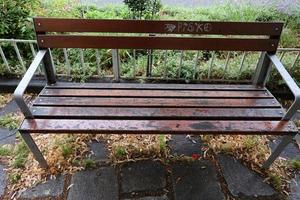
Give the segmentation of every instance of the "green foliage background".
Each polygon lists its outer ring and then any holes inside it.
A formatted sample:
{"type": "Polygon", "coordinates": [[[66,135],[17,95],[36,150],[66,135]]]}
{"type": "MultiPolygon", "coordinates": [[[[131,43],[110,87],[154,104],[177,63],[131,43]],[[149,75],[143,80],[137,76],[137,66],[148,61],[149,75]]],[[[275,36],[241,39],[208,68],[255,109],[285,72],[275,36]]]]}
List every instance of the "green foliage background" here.
{"type": "MultiPolygon", "coordinates": [[[[0,0],[0,17],[1,21],[0,28],[0,38],[20,38],[29,39],[34,38],[31,18],[34,16],[57,17],[68,17],[98,19],[130,19],[134,18],[143,19],[163,19],[186,20],[196,20],[203,21],[207,20],[220,21],[283,21],[285,24],[281,38],[280,47],[300,47],[300,10],[295,9],[289,14],[282,13],[274,8],[268,7],[258,7],[247,5],[234,5],[229,2],[221,5],[217,5],[209,7],[190,8],[170,7],[162,7],[159,1],[151,0],[124,0],[125,5],[111,5],[99,8],[93,5],[87,6],[80,5],[78,0],[43,0],[42,2],[35,0],[18,0],[14,1],[6,0],[0,0]]],[[[194,79],[204,79],[208,77],[210,63],[212,59],[212,52],[201,51],[197,60],[195,59],[197,52],[193,51],[185,51],[181,68],[181,73],[179,73],[179,63],[180,51],[166,51],[155,50],[153,57],[153,77],[163,76],[167,78],[181,78],[187,81],[194,79]]],[[[91,76],[98,75],[103,76],[112,74],[111,64],[111,50],[99,49],[100,61],[101,69],[97,68],[96,61],[95,50],[91,49],[84,50],[84,67],[80,62],[80,53],[78,49],[68,49],[68,54],[72,68],[71,69],[72,80],[87,81],[91,76]]],[[[244,63],[244,67],[240,71],[240,64],[242,56],[242,52],[233,52],[230,56],[229,66],[225,74],[224,69],[227,52],[216,52],[210,78],[229,80],[239,80],[250,79],[256,66],[259,53],[248,53],[244,63]]],[[[131,78],[138,76],[145,76],[145,70],[147,62],[147,51],[138,49],[135,53],[131,50],[121,50],[120,55],[122,63],[121,68],[121,74],[126,77],[131,78]]],[[[11,46],[1,44],[6,54],[9,59],[9,63],[12,69],[9,73],[0,61],[0,75],[11,76],[17,76],[23,73],[18,62],[11,46]]],[[[66,66],[62,50],[60,49],[54,49],[53,54],[57,72],[61,74],[66,74],[68,70],[66,66]]],[[[21,53],[26,62],[27,67],[32,59],[31,51],[28,46],[20,44],[21,53]]],[[[284,56],[283,63],[289,68],[293,63],[296,53],[292,52],[284,56]]],[[[289,69],[293,76],[300,82],[300,58],[293,69],[289,69]]],[[[283,84],[279,76],[274,72],[271,80],[277,84],[283,84]]]]}

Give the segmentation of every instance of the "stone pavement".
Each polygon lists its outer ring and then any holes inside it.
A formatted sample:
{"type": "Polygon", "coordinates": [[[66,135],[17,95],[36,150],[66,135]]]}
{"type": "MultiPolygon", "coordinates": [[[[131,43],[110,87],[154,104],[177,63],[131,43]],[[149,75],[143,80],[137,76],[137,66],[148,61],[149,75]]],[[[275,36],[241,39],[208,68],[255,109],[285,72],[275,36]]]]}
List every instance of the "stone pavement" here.
{"type": "MultiPolygon", "coordinates": [[[[91,159],[94,159],[98,164],[96,168],[84,170],[71,175],[67,174],[59,176],[54,179],[39,184],[17,195],[19,199],[37,199],[96,200],[112,200],[116,199],[125,200],[187,200],[202,199],[211,200],[240,199],[279,199],[300,200],[300,173],[296,174],[294,179],[291,180],[291,194],[287,197],[280,195],[269,185],[264,180],[261,176],[244,165],[238,160],[228,155],[217,155],[216,160],[201,159],[194,161],[183,159],[180,161],[172,161],[165,163],[160,161],[146,160],[125,163],[112,166],[108,163],[108,151],[104,142],[93,141],[89,146],[92,153],[91,159]]],[[[170,150],[174,157],[183,156],[192,156],[196,155],[200,157],[203,155],[204,145],[198,137],[191,137],[183,135],[174,135],[168,143],[170,150]]],[[[299,148],[295,144],[291,144],[281,156],[288,159],[297,158],[300,154],[299,148]]],[[[6,167],[0,164],[0,197],[5,192],[5,188],[7,176],[4,169],[6,167]]],[[[270,141],[270,145],[272,149],[278,142],[278,140],[270,141]]],[[[0,112],[3,116],[4,113],[2,108],[0,112]]],[[[11,139],[5,142],[12,143],[11,139]]],[[[9,106],[14,105],[14,103],[10,103],[9,106]]],[[[1,137],[4,132],[0,132],[1,137]]]]}

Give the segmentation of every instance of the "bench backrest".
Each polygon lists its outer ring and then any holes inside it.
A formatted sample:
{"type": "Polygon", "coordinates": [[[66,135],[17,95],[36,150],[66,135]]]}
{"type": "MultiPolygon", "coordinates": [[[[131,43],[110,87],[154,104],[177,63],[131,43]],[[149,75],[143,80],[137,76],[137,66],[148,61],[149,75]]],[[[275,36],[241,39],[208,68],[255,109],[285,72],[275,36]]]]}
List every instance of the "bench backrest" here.
{"type": "Polygon", "coordinates": [[[278,45],[283,25],[282,23],[246,22],[220,22],[186,21],[161,21],[139,20],[103,20],[81,19],[36,18],[34,18],[34,22],[37,38],[39,48],[97,48],[120,49],[163,49],[186,50],[214,50],[237,51],[259,51],[276,52],[278,45]],[[108,33],[99,35],[94,33],[108,33]]]}

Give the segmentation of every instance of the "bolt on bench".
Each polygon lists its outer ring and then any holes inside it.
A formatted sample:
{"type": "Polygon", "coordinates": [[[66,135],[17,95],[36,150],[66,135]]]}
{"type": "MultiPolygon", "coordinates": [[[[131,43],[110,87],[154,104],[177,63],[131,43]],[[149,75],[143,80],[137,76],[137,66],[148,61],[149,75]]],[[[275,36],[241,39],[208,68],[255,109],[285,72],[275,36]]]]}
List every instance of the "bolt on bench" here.
{"type": "Polygon", "coordinates": [[[47,163],[29,133],[96,133],[125,134],[158,134],[162,133],[177,134],[230,134],[281,135],[285,137],[262,167],[268,168],[297,133],[297,128],[291,120],[300,105],[300,90],[297,85],[276,56],[276,52],[283,24],[279,23],[219,22],[114,20],[61,19],[46,18],[35,18],[34,21],[39,51],[14,93],[15,99],[25,116],[25,120],[19,129],[21,135],[39,163],[41,167],[47,167],[47,163]],[[119,60],[118,49],[149,49],[235,51],[262,51],[251,85],[191,84],[173,84],[93,83],[82,84],[76,83],[57,83],[54,66],[49,48],[100,48],[113,49],[113,67],[115,80],[119,81],[119,60]],[[281,106],[265,86],[269,74],[273,65],[295,96],[295,101],[286,113],[281,106]],[[23,95],[38,66],[43,62],[47,84],[29,109],[23,99],[23,95]],[[85,32],[94,33],[111,33],[111,36],[91,35],[76,34],[85,32]],[[149,36],[150,32],[157,36],[149,36]],[[140,34],[134,37],[132,33],[140,34]]]}

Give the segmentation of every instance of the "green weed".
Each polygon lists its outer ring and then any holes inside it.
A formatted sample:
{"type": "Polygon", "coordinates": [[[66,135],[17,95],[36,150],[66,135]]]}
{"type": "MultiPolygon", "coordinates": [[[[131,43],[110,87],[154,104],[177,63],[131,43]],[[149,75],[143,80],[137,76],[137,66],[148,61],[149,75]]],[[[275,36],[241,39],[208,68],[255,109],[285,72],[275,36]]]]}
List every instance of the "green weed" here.
{"type": "Polygon", "coordinates": [[[90,159],[84,159],[83,161],[83,165],[85,169],[92,168],[96,167],[96,162],[94,160],[90,159]]]}
{"type": "Polygon", "coordinates": [[[8,129],[17,129],[19,126],[19,121],[16,115],[12,113],[9,113],[1,117],[0,118],[0,126],[8,129]]]}
{"type": "Polygon", "coordinates": [[[12,147],[9,145],[2,145],[4,146],[0,146],[0,156],[8,156],[12,155],[13,151],[12,147]]]}
{"type": "Polygon", "coordinates": [[[118,157],[122,157],[126,155],[126,151],[124,147],[118,146],[117,148],[116,146],[115,152],[115,156],[118,157]]]}
{"type": "Polygon", "coordinates": [[[300,160],[296,159],[294,159],[289,162],[291,163],[289,163],[292,168],[296,170],[300,170],[300,160]]]}

